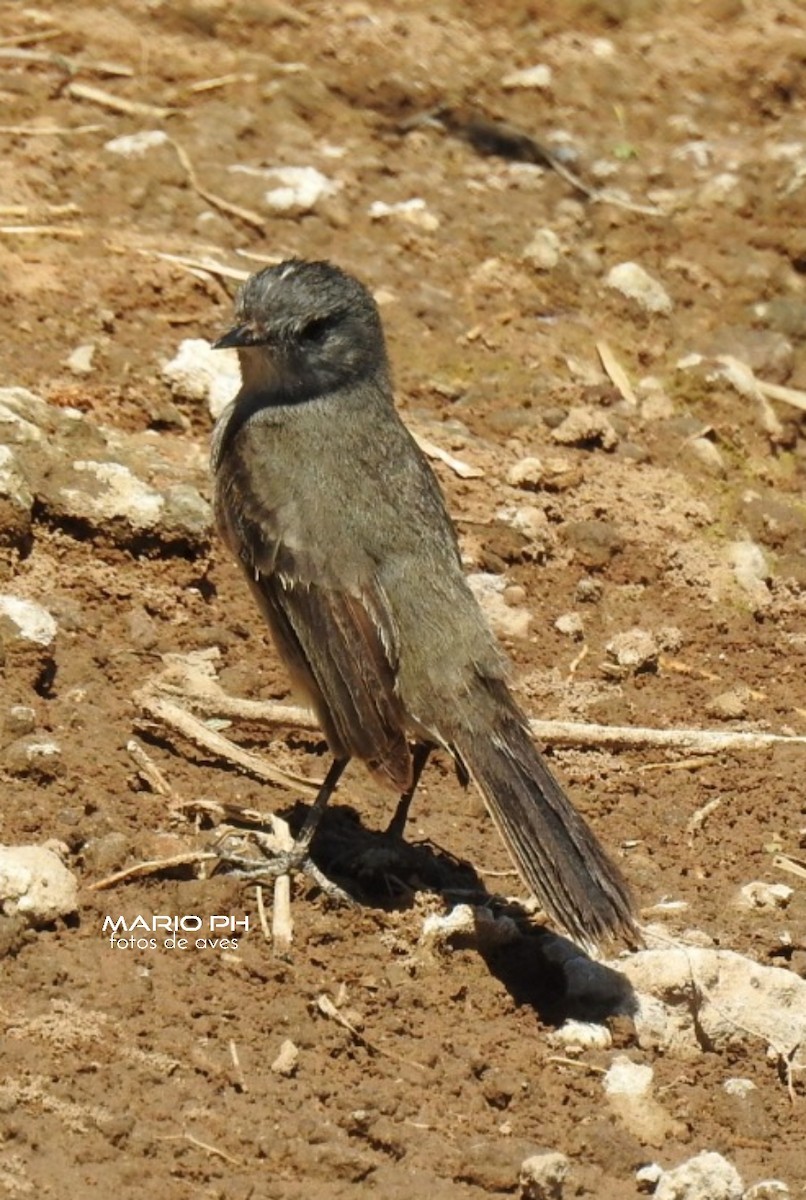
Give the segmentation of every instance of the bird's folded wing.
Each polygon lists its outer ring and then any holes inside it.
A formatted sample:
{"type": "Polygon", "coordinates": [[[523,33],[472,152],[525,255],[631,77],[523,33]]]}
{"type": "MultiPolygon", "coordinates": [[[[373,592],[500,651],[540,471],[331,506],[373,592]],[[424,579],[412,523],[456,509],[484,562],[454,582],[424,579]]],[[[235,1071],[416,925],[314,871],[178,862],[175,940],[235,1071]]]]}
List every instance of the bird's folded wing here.
{"type": "Polygon", "coordinates": [[[371,769],[387,777],[400,792],[407,790],[411,781],[411,763],[402,706],[395,689],[397,656],[394,624],[380,589],[371,579],[352,590],[339,586],[327,570],[312,572],[310,562],[283,544],[274,544],[271,570],[265,573],[256,565],[251,572],[252,584],[290,663],[297,662],[309,675],[326,710],[332,728],[345,751],[364,760],[371,769]],[[312,574],[325,576],[321,582],[313,580],[312,574]]]}

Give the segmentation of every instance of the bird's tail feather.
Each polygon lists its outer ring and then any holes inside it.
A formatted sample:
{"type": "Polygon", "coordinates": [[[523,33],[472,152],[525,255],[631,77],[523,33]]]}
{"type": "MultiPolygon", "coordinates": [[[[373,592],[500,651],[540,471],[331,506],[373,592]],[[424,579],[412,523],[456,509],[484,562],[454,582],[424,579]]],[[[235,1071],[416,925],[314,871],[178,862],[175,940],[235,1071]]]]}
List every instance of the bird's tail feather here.
{"type": "Polygon", "coordinates": [[[482,734],[468,729],[454,739],[454,749],[481,792],[490,813],[525,883],[532,889],[548,914],[574,938],[586,944],[598,943],[615,934],[634,935],[635,928],[629,889],[616,865],[610,860],[582,816],[577,812],[533,744],[527,728],[518,711],[500,712],[491,732],[488,725],[482,734]]]}

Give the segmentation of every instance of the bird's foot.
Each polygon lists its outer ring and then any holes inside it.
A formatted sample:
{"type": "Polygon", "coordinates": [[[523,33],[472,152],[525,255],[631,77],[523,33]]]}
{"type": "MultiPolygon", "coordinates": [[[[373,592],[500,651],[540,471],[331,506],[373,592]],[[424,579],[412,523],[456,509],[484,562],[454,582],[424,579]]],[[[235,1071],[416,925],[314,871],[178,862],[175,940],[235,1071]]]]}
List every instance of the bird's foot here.
{"type": "MultiPolygon", "coordinates": [[[[258,857],[229,848],[228,844],[235,840],[233,835],[227,835],[216,848],[222,868],[236,877],[258,883],[275,879],[283,875],[305,875],[328,897],[346,904],[353,904],[352,898],[320,870],[312,860],[307,842],[293,844],[289,849],[277,850],[275,840],[269,836],[262,836],[256,831],[252,831],[250,840],[253,851],[256,847],[263,857],[258,857]]],[[[238,837],[238,841],[243,845],[244,838],[238,837]]]]}

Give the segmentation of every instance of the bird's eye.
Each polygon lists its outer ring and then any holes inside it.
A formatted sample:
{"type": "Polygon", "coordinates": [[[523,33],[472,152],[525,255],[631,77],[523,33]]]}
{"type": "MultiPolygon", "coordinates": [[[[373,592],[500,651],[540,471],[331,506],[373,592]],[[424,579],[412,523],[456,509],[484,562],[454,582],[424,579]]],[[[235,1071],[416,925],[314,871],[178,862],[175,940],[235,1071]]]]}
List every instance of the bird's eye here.
{"type": "Polygon", "coordinates": [[[319,343],[323,341],[332,323],[330,316],[312,319],[303,327],[299,334],[300,340],[306,343],[311,344],[319,343]]]}

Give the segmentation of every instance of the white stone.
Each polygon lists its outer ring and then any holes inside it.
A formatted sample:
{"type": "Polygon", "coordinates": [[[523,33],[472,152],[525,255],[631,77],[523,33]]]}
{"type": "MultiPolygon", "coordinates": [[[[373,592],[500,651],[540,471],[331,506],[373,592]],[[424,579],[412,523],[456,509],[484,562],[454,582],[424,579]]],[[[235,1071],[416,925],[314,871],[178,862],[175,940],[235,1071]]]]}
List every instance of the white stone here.
{"type": "Polygon", "coordinates": [[[267,168],[256,168],[237,164],[230,167],[230,171],[259,177],[277,185],[266,192],[264,198],[269,207],[278,212],[302,213],[310,211],[322,200],[334,196],[343,187],[341,182],[330,178],[312,166],[282,166],[267,168]]]}
{"type": "Polygon", "coordinates": [[[17,459],[11,447],[0,443],[0,496],[8,497],[18,508],[30,511],[33,504],[34,498],[27,481],[23,474],[17,459]]]}
{"type": "Polygon", "coordinates": [[[549,1033],[548,1039],[552,1044],[559,1045],[569,1048],[592,1049],[609,1049],[612,1045],[612,1036],[608,1028],[604,1025],[567,1019],[562,1025],[549,1033]]]}
{"type": "Polygon", "coordinates": [[[164,500],[161,494],[130,471],[128,467],[116,462],[101,462],[89,460],[78,460],[71,465],[78,474],[87,474],[104,486],[100,494],[73,488],[63,488],[60,493],[75,515],[96,520],[122,517],[135,529],[148,529],[156,524],[164,507],[164,500]]]}
{"type": "Polygon", "coordinates": [[[85,376],[91,373],[92,369],[92,362],[95,351],[95,345],[92,343],[87,343],[78,346],[69,354],[64,363],[72,373],[81,376],[85,376]]]}
{"type": "Polygon", "coordinates": [[[494,631],[501,637],[524,638],[528,636],[532,618],[531,614],[526,608],[508,605],[503,594],[508,584],[504,577],[490,573],[479,572],[467,576],[467,582],[486,615],[494,631]]]}
{"type": "Polygon", "coordinates": [[[584,635],[584,625],[583,620],[579,613],[572,611],[561,615],[557,617],[554,623],[554,627],[561,633],[576,639],[581,639],[584,635]]]}
{"type": "Polygon", "coordinates": [[[142,157],[148,151],[169,141],[168,135],[163,130],[143,130],[133,134],[120,136],[111,140],[104,144],[104,149],[112,153],[125,157],[142,157]]]}
{"type": "Polygon", "coordinates": [[[680,1058],[700,1057],[703,1038],[719,1052],[740,1041],[751,1044],[757,1040],[784,1057],[791,1056],[794,1069],[806,1069],[806,981],[788,969],[759,964],[733,951],[690,945],[668,946],[662,949],[645,949],[608,964],[628,978],[636,993],[637,1008],[633,1018],[641,1047],[655,1047],[680,1058]],[[695,1030],[690,1001],[693,987],[698,997],[695,1030]]]}
{"type": "Polygon", "coordinates": [[[642,1190],[646,1189],[654,1191],[657,1184],[663,1174],[663,1170],[659,1164],[653,1162],[638,1169],[635,1174],[636,1182],[642,1190]]]}
{"type": "Polygon", "coordinates": [[[571,408],[563,421],[550,432],[551,440],[562,445],[571,445],[588,444],[596,442],[605,450],[612,450],[618,443],[618,435],[605,413],[584,405],[579,405],[571,408]]]}
{"type": "Polygon", "coordinates": [[[767,584],[770,574],[764,553],[757,544],[747,539],[728,544],[727,553],[736,581],[754,603],[763,606],[770,602],[770,594],[767,584]]]}
{"type": "Polygon", "coordinates": [[[662,284],[656,280],[642,267],[637,263],[628,261],[618,264],[611,269],[605,280],[606,285],[632,300],[647,312],[654,314],[667,315],[673,310],[673,302],[662,284]]]}
{"type": "Polygon", "coordinates": [[[737,905],[741,908],[751,910],[772,910],[786,908],[795,891],[785,883],[769,883],[762,881],[753,881],[740,887],[737,905]]]}
{"type": "Polygon", "coordinates": [[[43,846],[0,846],[0,904],[7,915],[18,913],[25,916],[32,925],[45,924],[76,910],[78,897],[77,879],[65,866],[55,851],[43,846]]]}
{"type": "Polygon", "coordinates": [[[653,1069],[647,1065],[634,1063],[627,1056],[619,1055],[613,1061],[604,1078],[604,1085],[607,1095],[638,1096],[645,1096],[650,1093],[653,1079],[653,1069]]]}
{"type": "Polygon", "coordinates": [[[720,450],[709,437],[697,437],[688,442],[689,449],[702,465],[717,477],[724,477],[727,473],[726,463],[720,450]]]}
{"type": "Polygon", "coordinates": [[[269,1068],[273,1073],[288,1077],[294,1074],[297,1068],[299,1056],[299,1049],[290,1039],[286,1039],[282,1042],[279,1052],[269,1068]]]}
{"type": "Polygon", "coordinates": [[[544,470],[542,462],[539,458],[530,456],[519,460],[508,469],[506,477],[507,483],[513,486],[529,490],[537,490],[543,477],[544,470]]]}
{"type": "Polygon", "coordinates": [[[684,1162],[672,1170],[663,1172],[654,1195],[656,1200],[740,1200],[744,1189],[741,1178],[733,1165],[717,1152],[705,1151],[684,1162]]]}
{"type": "Polygon", "coordinates": [[[519,1179],[522,1200],[561,1200],[564,1184],[570,1164],[568,1159],[564,1154],[554,1151],[547,1151],[527,1157],[521,1164],[519,1179]]]}
{"type": "Polygon", "coordinates": [[[233,349],[213,350],[209,342],[202,339],[186,339],[181,342],[176,356],[161,368],[161,376],[170,386],[173,394],[180,398],[195,401],[206,401],[211,416],[216,419],[232,400],[240,387],[241,379],[237,352],[233,349]]]}
{"type": "Polygon", "coordinates": [[[543,90],[550,89],[552,82],[552,71],[550,66],[546,64],[537,64],[531,67],[513,71],[504,76],[501,81],[501,85],[505,90],[524,89],[534,88],[543,90]]]}
{"type": "Polygon", "coordinates": [[[634,672],[650,668],[657,663],[659,652],[656,640],[651,633],[638,627],[616,635],[606,645],[606,653],[620,668],[634,672]]]}
{"type": "Polygon", "coordinates": [[[57,624],[51,613],[39,603],[9,594],[2,594],[0,598],[0,618],[7,618],[16,627],[16,636],[20,639],[44,646],[50,645],[55,638],[57,631],[57,624]]]}
{"type": "Polygon", "coordinates": [[[771,1179],[758,1182],[745,1191],[743,1200],[786,1200],[791,1196],[791,1192],[787,1184],[779,1180],[771,1179]]]}
{"type": "Polygon", "coordinates": [[[521,253],[521,257],[539,270],[551,270],[557,265],[561,258],[562,250],[560,239],[554,231],[549,228],[542,228],[537,231],[521,253]]]}
{"type": "Polygon", "coordinates": [[[757,1086],[752,1080],[741,1077],[730,1077],[723,1082],[723,1090],[729,1095],[743,1099],[753,1092],[757,1090],[757,1086]]]}
{"type": "Polygon", "coordinates": [[[372,220],[380,220],[388,218],[398,218],[411,225],[427,232],[434,232],[439,226],[440,222],[438,217],[428,209],[424,199],[416,197],[407,200],[391,203],[387,203],[383,201],[375,201],[369,206],[368,214],[372,220]]]}

